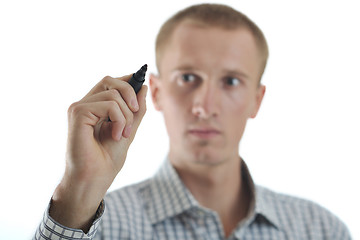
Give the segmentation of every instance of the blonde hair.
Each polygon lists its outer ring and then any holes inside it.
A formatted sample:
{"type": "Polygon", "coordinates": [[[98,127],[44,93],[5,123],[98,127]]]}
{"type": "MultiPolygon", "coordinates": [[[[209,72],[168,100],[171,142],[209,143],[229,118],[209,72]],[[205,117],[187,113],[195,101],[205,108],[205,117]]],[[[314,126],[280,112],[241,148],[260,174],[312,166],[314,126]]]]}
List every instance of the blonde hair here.
{"type": "Polygon", "coordinates": [[[262,58],[261,73],[261,77],[265,69],[269,53],[267,42],[264,35],[258,26],[244,14],[228,6],[220,4],[201,4],[197,5],[191,6],[180,11],[174,15],[164,23],[160,29],[156,39],[156,62],[158,70],[160,71],[159,66],[161,55],[173,32],[178,25],[185,20],[191,20],[203,25],[211,27],[217,27],[229,30],[233,30],[239,28],[245,28],[251,32],[254,38],[262,58]]]}

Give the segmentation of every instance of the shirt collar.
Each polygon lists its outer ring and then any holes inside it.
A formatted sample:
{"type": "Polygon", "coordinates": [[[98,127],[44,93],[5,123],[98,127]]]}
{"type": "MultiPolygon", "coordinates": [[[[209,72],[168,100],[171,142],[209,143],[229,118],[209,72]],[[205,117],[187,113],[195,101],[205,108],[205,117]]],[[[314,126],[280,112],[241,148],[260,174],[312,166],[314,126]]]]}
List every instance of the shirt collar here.
{"type": "MultiPolygon", "coordinates": [[[[168,159],[167,158],[156,174],[150,181],[150,187],[140,193],[147,195],[143,197],[148,200],[145,205],[151,223],[155,224],[171,217],[185,213],[189,210],[196,207],[200,207],[200,205],[183,183],[168,159]]],[[[257,221],[259,217],[265,218],[267,222],[279,229],[279,220],[275,211],[274,207],[268,199],[269,195],[267,190],[259,186],[255,186],[247,166],[243,160],[242,162],[242,177],[251,193],[251,208],[248,221],[257,221]]]]}
{"type": "Polygon", "coordinates": [[[275,206],[272,205],[269,198],[271,194],[269,194],[270,192],[261,186],[255,185],[252,178],[249,170],[244,160],[242,160],[241,170],[242,174],[242,178],[245,183],[245,185],[249,189],[251,202],[250,205],[250,212],[247,219],[250,221],[259,221],[259,218],[264,218],[269,223],[279,229],[280,224],[279,223],[279,219],[275,211],[275,206]]]}
{"type": "Polygon", "coordinates": [[[176,171],[173,167],[167,158],[150,183],[150,192],[146,198],[150,200],[147,204],[147,209],[150,222],[153,224],[160,222],[167,218],[175,216],[185,212],[190,209],[199,205],[198,203],[189,191],[182,182],[176,171]]]}
{"type": "Polygon", "coordinates": [[[260,186],[256,186],[256,190],[255,211],[254,211],[256,215],[255,217],[261,216],[265,218],[268,222],[278,229],[281,230],[279,217],[278,216],[276,212],[276,208],[274,205],[274,199],[272,198],[276,197],[268,190],[260,186]]]}

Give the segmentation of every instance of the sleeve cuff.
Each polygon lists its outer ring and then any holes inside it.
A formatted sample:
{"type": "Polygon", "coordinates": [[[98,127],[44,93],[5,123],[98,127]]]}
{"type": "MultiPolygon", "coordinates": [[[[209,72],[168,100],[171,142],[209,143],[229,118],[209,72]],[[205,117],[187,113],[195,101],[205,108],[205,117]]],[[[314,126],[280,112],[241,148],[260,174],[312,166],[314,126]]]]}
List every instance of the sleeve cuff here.
{"type": "Polygon", "coordinates": [[[93,239],[98,228],[100,221],[105,209],[105,204],[104,200],[102,200],[97,210],[92,224],[88,232],[89,233],[85,233],[80,229],[75,229],[64,226],[58,223],[50,217],[49,212],[51,201],[49,204],[42,221],[39,227],[36,232],[35,237],[36,240],[45,239],[54,239],[58,240],[67,239],[65,240],[74,239],[74,240],[81,239],[93,239]]]}

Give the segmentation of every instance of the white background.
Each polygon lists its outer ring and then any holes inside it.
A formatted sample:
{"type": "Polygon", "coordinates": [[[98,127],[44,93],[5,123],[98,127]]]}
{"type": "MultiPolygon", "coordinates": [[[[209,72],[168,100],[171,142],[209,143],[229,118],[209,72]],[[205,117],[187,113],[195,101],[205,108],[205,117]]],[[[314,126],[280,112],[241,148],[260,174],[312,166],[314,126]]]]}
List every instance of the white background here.
{"type": "MultiPolygon", "coordinates": [[[[156,72],[154,57],[154,40],[160,25],[175,12],[184,7],[202,1],[47,1],[14,1],[0,2],[0,101],[1,151],[0,186],[1,192],[0,239],[29,239],[39,223],[53,191],[63,174],[67,127],[67,108],[73,102],[78,100],[106,75],[117,77],[134,72],[144,63],[149,63],[150,72],[156,72]]],[[[313,200],[321,204],[337,215],[346,223],[355,239],[360,239],[360,231],[358,219],[360,212],[359,182],[360,136],[359,90],[360,86],[359,67],[360,62],[359,7],[352,1],[234,1],[219,1],[228,4],[245,13],[263,29],[270,47],[270,60],[263,80],[268,89],[258,118],[250,121],[241,144],[241,154],[247,162],[256,182],[275,190],[313,200]]],[[[148,110],[128,155],[128,160],[121,174],[117,177],[110,190],[147,178],[153,174],[166,156],[168,147],[167,138],[161,114],[155,111],[148,97],[148,110]]]]}

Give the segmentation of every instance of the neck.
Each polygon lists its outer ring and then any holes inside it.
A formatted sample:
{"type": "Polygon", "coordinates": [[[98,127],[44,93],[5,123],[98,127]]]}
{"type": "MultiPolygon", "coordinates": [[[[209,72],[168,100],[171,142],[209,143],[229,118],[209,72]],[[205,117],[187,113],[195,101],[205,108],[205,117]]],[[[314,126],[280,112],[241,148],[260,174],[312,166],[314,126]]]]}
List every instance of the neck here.
{"type": "Polygon", "coordinates": [[[237,157],[238,159],[217,165],[195,164],[189,164],[192,166],[184,166],[173,164],[183,182],[200,204],[205,207],[213,210],[217,212],[222,222],[224,230],[226,236],[228,236],[240,221],[246,217],[248,211],[250,198],[247,190],[242,181],[241,168],[241,161],[239,157],[237,157]]]}

